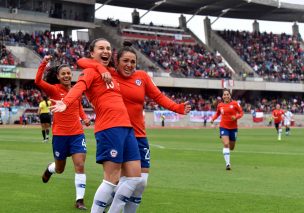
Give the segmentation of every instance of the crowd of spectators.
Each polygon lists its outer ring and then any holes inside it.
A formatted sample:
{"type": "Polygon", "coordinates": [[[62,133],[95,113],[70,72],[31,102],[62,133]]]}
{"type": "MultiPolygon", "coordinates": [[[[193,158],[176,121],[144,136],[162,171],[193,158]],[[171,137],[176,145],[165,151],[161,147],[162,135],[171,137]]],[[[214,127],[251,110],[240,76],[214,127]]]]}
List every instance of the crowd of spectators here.
{"type": "Polygon", "coordinates": [[[10,51],[6,48],[6,46],[2,44],[1,46],[0,55],[0,64],[3,65],[15,65],[15,61],[13,56],[10,51]]]}
{"type": "MultiPolygon", "coordinates": [[[[275,107],[278,102],[283,109],[290,109],[294,113],[299,113],[304,114],[304,98],[299,96],[285,97],[280,96],[274,97],[266,95],[262,98],[258,98],[253,99],[253,95],[248,95],[250,96],[245,96],[233,97],[243,108],[244,112],[249,113],[253,111],[258,111],[266,113],[271,113],[275,107]]],[[[212,111],[216,110],[217,104],[221,101],[221,97],[213,94],[207,94],[203,95],[198,93],[176,92],[169,91],[165,92],[163,90],[163,93],[173,100],[178,103],[183,103],[181,102],[189,101],[192,107],[192,110],[203,111],[212,111]]],[[[163,110],[163,108],[156,103],[150,98],[146,97],[145,102],[145,110],[163,110]]]]}
{"type": "Polygon", "coordinates": [[[53,55],[53,60],[55,64],[68,64],[73,70],[77,69],[77,65],[76,61],[80,58],[85,56],[88,48],[89,43],[84,41],[72,41],[73,38],[65,37],[61,34],[52,34],[48,31],[42,33],[35,33],[32,37],[33,44],[34,46],[34,50],[42,57],[48,54],[53,55]]]}
{"type": "Polygon", "coordinates": [[[248,63],[258,75],[264,78],[264,80],[271,81],[299,82],[304,80],[304,60],[303,49],[301,48],[300,41],[302,40],[300,35],[288,35],[284,33],[280,34],[253,32],[224,30],[226,31],[218,31],[219,35],[225,39],[234,49],[241,59],[248,63]]]}
{"type": "Polygon", "coordinates": [[[203,47],[197,44],[185,44],[153,40],[138,40],[134,41],[134,45],[142,52],[146,55],[152,60],[165,70],[172,73],[172,75],[179,77],[183,77],[210,78],[222,78],[231,79],[231,70],[227,67],[223,61],[221,56],[212,53],[208,51],[203,47]]]}
{"type": "Polygon", "coordinates": [[[88,48],[89,43],[81,40],[76,41],[72,41],[72,38],[68,37],[64,37],[63,35],[59,33],[55,35],[49,31],[41,32],[35,32],[31,34],[27,33],[24,33],[20,31],[17,33],[12,33],[9,28],[4,28],[1,32],[2,41],[7,42],[13,45],[16,44],[23,44],[28,46],[33,49],[43,58],[46,54],[50,54],[53,56],[53,60],[55,64],[62,64],[62,63],[70,65],[72,69],[77,69],[77,65],[76,62],[80,57],[84,57],[88,48]]]}
{"type": "MultiPolygon", "coordinates": [[[[289,108],[294,113],[304,113],[304,100],[303,96],[294,96],[286,97],[281,95],[273,96],[268,94],[256,96],[252,94],[250,95],[237,95],[233,97],[243,108],[244,112],[249,113],[253,111],[253,110],[267,113],[271,113],[277,103],[281,104],[282,108],[285,109],[289,108]]],[[[39,103],[42,99],[43,93],[32,84],[25,85],[17,91],[14,85],[9,83],[7,84],[3,84],[4,86],[0,88],[0,107],[4,107],[21,106],[25,108],[39,107],[39,103]]],[[[217,104],[221,101],[221,97],[213,93],[206,92],[204,95],[199,92],[192,92],[171,90],[162,90],[164,94],[173,100],[178,103],[189,101],[192,107],[192,110],[203,111],[215,111],[217,104]]],[[[148,111],[158,110],[162,110],[164,109],[151,99],[146,96],[144,108],[148,111]]],[[[82,98],[82,104],[84,108],[92,108],[87,98],[83,95],[82,98]]]]}
{"type": "Polygon", "coordinates": [[[9,83],[7,84],[2,84],[5,86],[0,86],[0,107],[4,107],[21,106],[27,108],[34,107],[38,107],[39,103],[42,99],[42,93],[36,88],[31,86],[27,86],[25,85],[21,88],[20,88],[18,92],[15,86],[9,83]]]}

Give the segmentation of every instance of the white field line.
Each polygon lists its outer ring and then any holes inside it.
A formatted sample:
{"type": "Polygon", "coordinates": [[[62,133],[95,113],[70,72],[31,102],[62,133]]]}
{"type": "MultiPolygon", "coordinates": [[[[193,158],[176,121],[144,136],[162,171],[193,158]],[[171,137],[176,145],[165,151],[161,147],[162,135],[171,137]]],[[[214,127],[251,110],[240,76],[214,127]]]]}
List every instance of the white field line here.
{"type": "MultiPolygon", "coordinates": [[[[208,149],[190,148],[184,148],[166,147],[161,145],[155,144],[150,144],[150,146],[151,146],[162,149],[176,150],[183,151],[189,151],[206,152],[221,152],[221,149],[208,149]]],[[[241,153],[256,154],[260,154],[277,155],[287,155],[302,156],[304,155],[304,151],[303,153],[295,152],[272,152],[254,151],[244,151],[234,150],[233,152],[241,153]]]]}

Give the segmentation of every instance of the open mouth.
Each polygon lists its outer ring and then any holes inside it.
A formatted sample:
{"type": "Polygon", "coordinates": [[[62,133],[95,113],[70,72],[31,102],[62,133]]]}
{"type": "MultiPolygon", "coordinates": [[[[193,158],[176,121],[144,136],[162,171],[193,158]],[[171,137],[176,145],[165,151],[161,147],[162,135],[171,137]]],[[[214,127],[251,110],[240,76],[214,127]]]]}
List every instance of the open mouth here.
{"type": "Polygon", "coordinates": [[[104,61],[108,61],[109,59],[109,57],[105,56],[101,56],[101,59],[104,61]]]}

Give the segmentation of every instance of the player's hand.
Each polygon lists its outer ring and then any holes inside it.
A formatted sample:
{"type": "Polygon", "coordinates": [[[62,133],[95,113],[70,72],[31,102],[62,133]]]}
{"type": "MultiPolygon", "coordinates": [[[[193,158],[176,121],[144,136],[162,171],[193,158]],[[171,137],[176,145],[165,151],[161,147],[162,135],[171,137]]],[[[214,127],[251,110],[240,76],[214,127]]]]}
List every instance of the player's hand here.
{"type": "Polygon", "coordinates": [[[111,72],[105,72],[101,74],[102,80],[106,82],[107,83],[111,83],[112,79],[112,77],[110,73],[111,72]]]}
{"type": "Polygon", "coordinates": [[[86,126],[90,126],[91,124],[90,118],[89,120],[88,118],[84,120],[84,122],[86,126]]]}
{"type": "Polygon", "coordinates": [[[213,125],[214,124],[214,120],[212,120],[209,122],[213,125]]]}
{"type": "Polygon", "coordinates": [[[43,61],[48,62],[52,60],[52,56],[50,55],[46,55],[45,57],[44,55],[43,61]]]}
{"type": "Polygon", "coordinates": [[[236,120],[236,116],[231,116],[231,118],[234,122],[236,120]]]}
{"type": "Polygon", "coordinates": [[[51,110],[51,112],[61,112],[65,111],[67,107],[65,103],[61,100],[57,100],[51,99],[50,100],[56,104],[49,107],[51,110]]]}
{"type": "Polygon", "coordinates": [[[185,108],[184,109],[184,114],[188,114],[191,110],[191,104],[190,106],[189,101],[187,101],[183,103],[185,108]]]}

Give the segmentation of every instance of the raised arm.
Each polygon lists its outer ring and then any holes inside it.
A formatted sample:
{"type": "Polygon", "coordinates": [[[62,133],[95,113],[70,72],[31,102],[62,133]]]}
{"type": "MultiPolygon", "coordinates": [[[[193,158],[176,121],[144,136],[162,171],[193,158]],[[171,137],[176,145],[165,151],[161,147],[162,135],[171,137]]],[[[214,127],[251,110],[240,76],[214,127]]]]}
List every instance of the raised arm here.
{"type": "Polygon", "coordinates": [[[162,93],[155,84],[150,77],[146,74],[145,73],[146,89],[146,95],[151,98],[157,103],[163,107],[177,113],[181,114],[185,114],[189,113],[191,109],[191,104],[190,106],[188,101],[187,101],[183,103],[179,104],[175,102],[162,93]]]}
{"type": "Polygon", "coordinates": [[[35,80],[35,84],[41,89],[49,96],[50,96],[57,91],[54,85],[50,84],[43,80],[43,75],[45,71],[45,69],[47,65],[51,59],[51,56],[45,56],[38,68],[38,70],[36,74],[35,80]]]}

